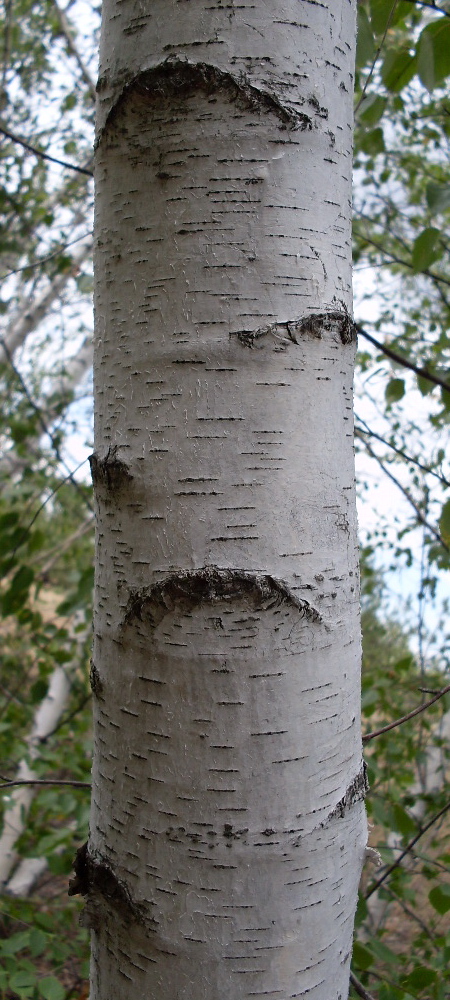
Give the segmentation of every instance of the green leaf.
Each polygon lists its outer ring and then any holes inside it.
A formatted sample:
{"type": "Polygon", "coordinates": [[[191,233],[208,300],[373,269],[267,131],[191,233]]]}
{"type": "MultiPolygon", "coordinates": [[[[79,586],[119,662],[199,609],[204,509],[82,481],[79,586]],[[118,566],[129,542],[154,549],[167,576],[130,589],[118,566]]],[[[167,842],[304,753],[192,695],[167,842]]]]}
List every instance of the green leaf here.
{"type": "Polygon", "coordinates": [[[412,254],[412,264],[413,268],[416,273],[428,269],[430,265],[438,259],[442,255],[441,238],[442,235],[440,230],[434,227],[428,227],[421,232],[414,242],[412,254]]]}
{"type": "Polygon", "coordinates": [[[363,135],[360,141],[359,146],[360,151],[365,153],[370,156],[374,156],[385,151],[383,131],[378,127],[369,131],[363,135]]]}
{"type": "Polygon", "coordinates": [[[38,928],[34,928],[30,933],[30,940],[29,945],[31,954],[33,957],[37,957],[45,952],[48,946],[49,940],[48,935],[38,928]]]}
{"type": "Polygon", "coordinates": [[[443,506],[439,520],[439,527],[440,533],[446,543],[450,543],[450,499],[443,506]]]}
{"type": "Polygon", "coordinates": [[[432,182],[427,185],[426,192],[427,203],[430,211],[437,213],[445,212],[450,206],[450,184],[442,185],[432,182]]]}
{"type": "Polygon", "coordinates": [[[65,996],[65,991],[60,982],[54,976],[47,976],[39,981],[38,986],[40,996],[44,998],[44,1000],[64,1000],[65,996]]]}
{"type": "Polygon", "coordinates": [[[375,939],[371,942],[375,955],[382,961],[389,965],[396,967],[398,967],[399,957],[392,949],[387,946],[380,939],[375,939]]]}
{"type": "Polygon", "coordinates": [[[10,586],[3,596],[2,601],[2,612],[3,616],[15,613],[21,608],[27,599],[29,588],[34,578],[34,572],[31,567],[21,566],[17,571],[14,576],[10,586]]]}
{"type": "Polygon", "coordinates": [[[409,48],[401,48],[388,50],[381,69],[381,75],[386,88],[392,92],[397,93],[403,89],[410,82],[416,71],[417,61],[416,56],[411,54],[409,48]]]}
{"type": "Polygon", "coordinates": [[[9,981],[9,986],[11,990],[21,998],[27,998],[33,995],[36,983],[36,974],[32,972],[20,970],[12,975],[9,981]]]}
{"type": "Polygon", "coordinates": [[[437,972],[424,966],[419,965],[404,979],[402,979],[402,985],[408,989],[415,990],[423,989],[436,981],[437,977],[437,972]]]}
{"type": "Polygon", "coordinates": [[[368,948],[357,941],[355,941],[353,949],[352,962],[359,970],[367,970],[374,962],[374,955],[368,948]]]}
{"type": "Polygon", "coordinates": [[[394,378],[389,381],[385,390],[385,394],[386,402],[390,404],[398,401],[403,398],[405,391],[405,381],[401,378],[394,378]]]}
{"type": "Polygon", "coordinates": [[[442,885],[434,887],[430,892],[428,896],[430,902],[435,910],[442,915],[446,913],[450,910],[450,885],[446,884],[442,884],[442,885]]]}
{"type": "Polygon", "coordinates": [[[366,12],[363,7],[358,6],[357,19],[357,36],[356,59],[356,67],[361,68],[372,62],[376,50],[371,26],[366,12]]]}
{"type": "Polygon", "coordinates": [[[93,291],[93,276],[86,274],[80,274],[76,279],[77,286],[80,292],[84,294],[91,294],[93,291]]]}
{"type": "Polygon", "coordinates": [[[402,806],[396,803],[394,804],[392,809],[395,829],[399,831],[403,836],[408,837],[415,834],[417,831],[417,825],[402,806]]]}
{"type": "Polygon", "coordinates": [[[4,514],[0,517],[0,534],[12,527],[14,527],[18,524],[19,520],[19,516],[17,512],[11,511],[4,514]]]}
{"type": "Polygon", "coordinates": [[[410,8],[407,2],[403,1],[395,4],[392,0],[370,0],[371,21],[373,29],[376,34],[383,34],[387,27],[392,27],[397,23],[406,15],[410,13],[410,8]]]}
{"type": "Polygon", "coordinates": [[[386,98],[373,93],[363,99],[358,114],[360,121],[366,125],[373,126],[377,124],[383,115],[387,102],[386,98]]]}
{"type": "Polygon", "coordinates": [[[417,384],[422,396],[428,395],[434,390],[435,386],[431,381],[423,376],[417,374],[417,384]]]}
{"type": "Polygon", "coordinates": [[[416,47],[418,72],[420,79],[429,92],[446,79],[450,74],[450,19],[444,17],[426,26],[421,33],[416,47]]]}
{"type": "Polygon", "coordinates": [[[4,955],[12,955],[17,953],[28,947],[29,943],[30,934],[29,930],[28,931],[20,932],[13,935],[0,941],[0,952],[4,955]]]}

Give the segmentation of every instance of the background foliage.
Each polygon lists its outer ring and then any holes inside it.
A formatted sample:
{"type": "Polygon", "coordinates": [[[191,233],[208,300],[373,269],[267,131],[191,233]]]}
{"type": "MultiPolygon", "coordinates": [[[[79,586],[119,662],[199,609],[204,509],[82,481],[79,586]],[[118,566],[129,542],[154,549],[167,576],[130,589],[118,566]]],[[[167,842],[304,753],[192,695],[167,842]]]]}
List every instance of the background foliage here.
{"type": "MultiPolygon", "coordinates": [[[[90,753],[89,663],[93,549],[91,492],[85,459],[90,446],[92,147],[99,6],[80,0],[4,0],[0,5],[0,256],[2,332],[0,342],[0,607],[1,613],[0,762],[4,827],[21,787],[7,785],[29,768],[37,780],[74,783],[29,786],[29,798],[18,806],[24,828],[16,842],[0,905],[0,999],[87,997],[87,934],[78,922],[80,903],[66,896],[72,858],[87,836],[90,753]],[[29,859],[39,859],[40,874],[17,889],[17,882],[29,859]],[[51,693],[62,680],[60,702],[51,693]],[[52,698],[52,723],[44,725],[52,698]]],[[[364,530],[362,557],[363,631],[364,635],[363,712],[366,733],[385,726],[428,701],[450,682],[444,581],[450,558],[450,474],[445,452],[450,411],[450,274],[449,269],[450,7],[448,0],[359,0],[356,106],[354,249],[360,346],[356,408],[356,436],[362,497],[378,496],[373,484],[384,476],[401,500],[364,530]],[[392,605],[393,570],[414,569],[419,597],[414,610],[392,605]],[[429,615],[443,594],[444,606],[429,615]]],[[[381,867],[366,866],[361,892],[353,964],[352,994],[384,1000],[444,1000],[450,996],[446,970],[450,964],[450,805],[445,780],[450,732],[450,698],[448,694],[406,723],[367,742],[371,843],[380,850],[381,867]]]]}

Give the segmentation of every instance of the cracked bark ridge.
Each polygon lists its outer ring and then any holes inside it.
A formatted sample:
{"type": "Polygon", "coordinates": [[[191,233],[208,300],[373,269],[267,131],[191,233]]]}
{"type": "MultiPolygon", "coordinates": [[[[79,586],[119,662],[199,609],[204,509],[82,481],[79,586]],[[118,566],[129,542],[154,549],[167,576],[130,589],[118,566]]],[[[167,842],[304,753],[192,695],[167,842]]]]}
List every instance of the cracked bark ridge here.
{"type": "Polygon", "coordinates": [[[343,345],[355,342],[357,337],[357,330],[354,322],[348,312],[336,310],[326,312],[310,313],[303,317],[293,320],[273,324],[251,331],[243,330],[229,335],[236,337],[241,344],[249,349],[253,348],[266,337],[273,337],[277,342],[277,349],[280,349],[280,345],[287,347],[289,343],[299,344],[302,337],[308,336],[314,339],[320,340],[325,332],[337,335],[343,345]]]}
{"type": "Polygon", "coordinates": [[[289,605],[296,608],[302,616],[315,623],[322,623],[322,616],[308,602],[296,598],[284,584],[269,575],[246,572],[240,569],[221,569],[215,566],[208,566],[195,571],[180,571],[150,588],[133,591],[130,595],[124,618],[124,626],[136,619],[145,619],[152,628],[156,627],[168,613],[175,609],[185,614],[203,602],[213,603],[222,600],[232,601],[243,599],[255,606],[266,610],[283,605],[289,605]]]}
{"type": "MultiPolygon", "coordinates": [[[[306,131],[313,129],[313,121],[311,116],[282,103],[276,96],[268,91],[253,86],[242,72],[237,76],[206,63],[194,63],[173,56],[154,67],[123,83],[121,94],[109,112],[105,125],[97,140],[97,146],[103,131],[112,123],[123,102],[132,91],[140,95],[149,101],[159,103],[177,98],[187,99],[195,93],[201,92],[208,97],[221,94],[230,103],[235,103],[238,107],[258,113],[270,112],[278,118],[284,128],[306,131]]],[[[315,98],[311,97],[309,102],[314,114],[323,119],[327,113],[315,98]]],[[[108,78],[100,77],[97,86],[97,90],[100,94],[109,83],[108,78]]]]}
{"type": "Polygon", "coordinates": [[[126,884],[117,876],[109,863],[98,854],[94,855],[90,854],[87,841],[77,850],[73,864],[75,877],[69,881],[68,896],[81,895],[86,898],[93,911],[97,910],[104,904],[118,912],[125,921],[143,925],[148,922],[148,917],[144,917],[144,908],[133,899],[126,884]]]}
{"type": "Polygon", "coordinates": [[[94,453],[89,458],[91,473],[94,489],[101,489],[112,498],[116,492],[128,486],[133,478],[126,463],[117,457],[117,446],[109,446],[107,454],[101,459],[98,454],[94,453]]]}
{"type": "Polygon", "coordinates": [[[347,811],[354,803],[364,800],[369,789],[366,764],[363,760],[360,770],[353,780],[349,784],[344,795],[329,814],[323,826],[336,818],[343,818],[347,811]]]}
{"type": "Polygon", "coordinates": [[[97,697],[101,697],[103,690],[103,683],[100,678],[99,671],[92,660],[90,666],[90,671],[89,675],[90,685],[93,695],[97,697]]]}

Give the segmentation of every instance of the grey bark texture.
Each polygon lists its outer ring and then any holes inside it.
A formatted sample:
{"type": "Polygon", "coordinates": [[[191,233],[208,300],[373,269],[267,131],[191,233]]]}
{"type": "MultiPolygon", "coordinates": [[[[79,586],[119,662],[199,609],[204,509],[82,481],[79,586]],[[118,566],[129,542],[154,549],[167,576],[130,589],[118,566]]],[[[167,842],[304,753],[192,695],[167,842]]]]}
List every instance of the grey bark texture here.
{"type": "Polygon", "coordinates": [[[355,3],[351,0],[222,3],[205,0],[104,0],[98,93],[96,246],[95,447],[92,468],[97,507],[97,572],[92,683],[95,699],[95,752],[90,840],[78,856],[73,891],[83,892],[93,940],[91,999],[241,1000],[250,996],[342,1000],[347,997],[354,911],[366,840],[359,707],[360,636],[353,451],[352,384],[355,347],[351,314],[350,197],[355,3]]]}

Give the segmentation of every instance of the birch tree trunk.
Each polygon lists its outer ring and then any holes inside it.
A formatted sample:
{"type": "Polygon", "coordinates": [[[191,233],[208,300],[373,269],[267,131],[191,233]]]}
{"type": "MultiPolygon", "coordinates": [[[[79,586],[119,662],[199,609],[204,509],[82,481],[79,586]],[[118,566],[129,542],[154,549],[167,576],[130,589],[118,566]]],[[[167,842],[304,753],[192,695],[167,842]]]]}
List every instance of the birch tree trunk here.
{"type": "Polygon", "coordinates": [[[96,161],[96,440],[92,469],[98,511],[96,604],[92,682],[97,707],[91,831],[89,845],[78,853],[73,889],[87,896],[87,920],[93,931],[91,1000],[234,1000],[258,996],[336,1000],[347,997],[354,911],[366,837],[359,711],[360,649],[353,455],[352,378],[355,346],[351,310],[350,211],[355,0],[277,0],[235,4],[200,0],[104,0],[96,161]]]}

